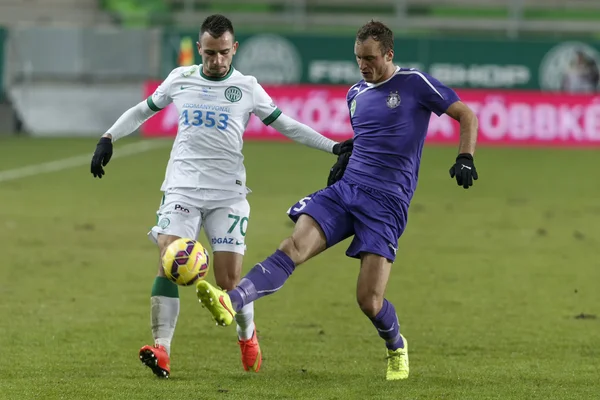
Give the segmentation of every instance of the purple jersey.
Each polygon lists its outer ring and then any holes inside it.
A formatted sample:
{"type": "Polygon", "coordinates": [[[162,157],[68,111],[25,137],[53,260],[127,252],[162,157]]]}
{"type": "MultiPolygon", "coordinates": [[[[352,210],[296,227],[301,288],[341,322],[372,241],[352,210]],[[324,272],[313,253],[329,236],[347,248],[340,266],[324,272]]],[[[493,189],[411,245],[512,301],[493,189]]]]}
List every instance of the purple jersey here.
{"type": "Polygon", "coordinates": [[[369,84],[361,80],[348,91],[347,100],[350,111],[350,118],[354,133],[354,146],[352,155],[344,175],[345,180],[356,183],[398,196],[409,204],[416,188],[422,150],[432,111],[439,116],[444,113],[451,104],[460,99],[455,92],[427,74],[414,69],[397,68],[396,73],[387,81],[377,84],[369,84]]]}
{"type": "Polygon", "coordinates": [[[325,234],[328,248],[349,237],[355,236],[345,254],[359,259],[363,253],[378,254],[393,262],[396,257],[398,240],[406,228],[409,204],[416,187],[422,149],[432,111],[441,116],[453,102],[460,100],[455,92],[428,75],[413,69],[398,69],[394,76],[382,83],[373,85],[361,81],[351,88],[347,97],[354,134],[354,145],[353,152],[343,178],[334,184],[302,199],[288,210],[289,217],[295,222],[302,214],[307,214],[317,222],[325,234]]]}

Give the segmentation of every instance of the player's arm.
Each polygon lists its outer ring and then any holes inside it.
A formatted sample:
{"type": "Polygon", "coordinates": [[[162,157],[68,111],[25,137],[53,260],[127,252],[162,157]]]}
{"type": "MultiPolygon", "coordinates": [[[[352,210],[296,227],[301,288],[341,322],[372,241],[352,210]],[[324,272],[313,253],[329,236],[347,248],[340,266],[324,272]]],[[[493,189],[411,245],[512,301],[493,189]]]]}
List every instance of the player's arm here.
{"type": "Polygon", "coordinates": [[[103,167],[107,165],[112,156],[113,150],[113,142],[134,132],[147,120],[170,103],[172,99],[169,95],[171,82],[176,75],[175,69],[156,90],[151,96],[124,112],[99,140],[91,162],[91,172],[94,177],[102,178],[105,173],[103,167]]]}
{"type": "Polygon", "coordinates": [[[340,147],[338,143],[320,134],[308,126],[284,114],[280,114],[278,118],[271,123],[271,126],[279,132],[289,138],[297,142],[313,148],[319,149],[331,153],[335,153],[334,148],[340,147]]]}
{"type": "Polygon", "coordinates": [[[132,107],[120,116],[117,120],[107,131],[102,137],[106,138],[110,138],[112,142],[114,142],[134,132],[148,119],[161,110],[151,106],[149,102],[150,98],[147,99],[132,107]]]}
{"type": "Polygon", "coordinates": [[[445,113],[460,123],[459,154],[469,154],[473,156],[475,152],[478,128],[478,119],[474,112],[465,104],[461,101],[456,101],[449,106],[445,113]]]}
{"type": "Polygon", "coordinates": [[[467,105],[460,101],[456,101],[446,110],[446,114],[459,122],[460,126],[459,148],[457,157],[449,172],[451,178],[456,178],[457,185],[461,186],[466,189],[473,185],[473,180],[478,180],[478,175],[474,163],[474,156],[477,138],[478,124],[478,120],[476,115],[467,105]]]}
{"type": "Polygon", "coordinates": [[[451,178],[456,178],[457,184],[467,189],[473,185],[473,180],[478,180],[478,175],[475,167],[473,158],[477,139],[478,121],[476,116],[472,110],[462,102],[456,93],[450,88],[444,85],[436,79],[424,73],[419,72],[415,72],[414,76],[417,94],[422,105],[439,116],[445,113],[459,122],[460,126],[459,153],[450,171],[451,178]]]}
{"type": "Polygon", "coordinates": [[[351,140],[346,142],[338,143],[322,135],[306,125],[297,121],[281,112],[276,106],[271,98],[257,81],[254,84],[253,98],[254,106],[253,111],[255,115],[259,117],[265,125],[271,126],[279,132],[289,138],[304,145],[338,155],[343,152],[351,150],[352,143],[351,140]]]}
{"type": "Polygon", "coordinates": [[[327,181],[327,185],[329,186],[341,179],[348,163],[353,149],[353,139],[349,139],[343,142],[338,143],[327,138],[306,125],[299,122],[288,116],[281,114],[276,120],[272,122],[271,126],[287,137],[299,143],[337,155],[338,158],[336,162],[330,169],[327,181]]]}
{"type": "Polygon", "coordinates": [[[112,143],[117,140],[130,134],[136,130],[149,118],[157,112],[150,108],[147,101],[143,101],[132,107],[120,116],[117,120],[100,139],[97,145],[91,161],[91,172],[94,177],[102,178],[105,172],[103,167],[107,165],[111,158],[113,153],[113,147],[112,143]]]}

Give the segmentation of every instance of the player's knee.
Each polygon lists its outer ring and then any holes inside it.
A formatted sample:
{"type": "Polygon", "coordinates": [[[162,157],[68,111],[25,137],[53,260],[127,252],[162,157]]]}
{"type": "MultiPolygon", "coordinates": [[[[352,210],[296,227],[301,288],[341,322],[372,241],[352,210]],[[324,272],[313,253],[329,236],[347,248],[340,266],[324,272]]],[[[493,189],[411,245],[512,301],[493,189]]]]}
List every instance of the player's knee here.
{"type": "Polygon", "coordinates": [[[232,290],[239,282],[241,278],[242,267],[243,259],[241,254],[228,251],[213,251],[213,267],[216,285],[225,290],[232,290]]]}
{"type": "Polygon", "coordinates": [[[357,296],[357,301],[359,306],[361,310],[367,317],[372,318],[376,316],[382,308],[383,302],[383,297],[371,292],[365,293],[359,293],[357,296]]]}
{"type": "Polygon", "coordinates": [[[158,234],[157,240],[157,244],[159,249],[159,253],[161,257],[163,256],[165,252],[169,245],[175,241],[180,238],[180,237],[172,235],[158,234]]]}
{"type": "Polygon", "coordinates": [[[157,238],[157,243],[159,251],[159,255],[157,275],[161,277],[166,277],[162,264],[162,257],[170,244],[180,238],[176,236],[170,235],[159,234],[157,238]]]}

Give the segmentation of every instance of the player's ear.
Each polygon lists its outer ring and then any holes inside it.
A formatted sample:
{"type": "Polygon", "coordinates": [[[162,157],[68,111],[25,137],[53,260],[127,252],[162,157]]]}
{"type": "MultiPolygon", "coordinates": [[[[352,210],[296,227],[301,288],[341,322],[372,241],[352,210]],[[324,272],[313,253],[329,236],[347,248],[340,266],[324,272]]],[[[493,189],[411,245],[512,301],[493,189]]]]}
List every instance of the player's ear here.
{"type": "Polygon", "coordinates": [[[393,60],[394,52],[391,48],[386,54],[386,58],[385,56],[387,62],[389,62],[393,60]]]}
{"type": "Polygon", "coordinates": [[[198,53],[201,54],[201,46],[200,42],[198,42],[196,43],[197,47],[198,53]]]}
{"type": "Polygon", "coordinates": [[[239,46],[239,42],[237,40],[233,45],[233,52],[234,56],[235,54],[236,53],[239,46]]]}

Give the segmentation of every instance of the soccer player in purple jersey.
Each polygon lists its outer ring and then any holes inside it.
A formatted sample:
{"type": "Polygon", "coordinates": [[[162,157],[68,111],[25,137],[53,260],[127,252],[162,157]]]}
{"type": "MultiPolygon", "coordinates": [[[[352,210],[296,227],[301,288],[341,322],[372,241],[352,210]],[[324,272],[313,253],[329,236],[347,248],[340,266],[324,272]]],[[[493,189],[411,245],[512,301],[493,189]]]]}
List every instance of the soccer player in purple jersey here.
{"type": "Polygon", "coordinates": [[[333,184],[302,199],[287,212],[296,223],[292,236],[282,241],[275,253],[253,267],[234,290],[225,292],[204,281],[197,283],[197,294],[200,301],[211,313],[219,325],[230,325],[238,311],[246,304],[279,290],[299,265],[350,236],[355,236],[345,254],[361,260],[357,286],[357,301],[364,314],[371,320],[387,347],[388,360],[386,380],[406,379],[409,374],[407,340],[401,335],[395,307],[383,296],[396,254],[398,241],[406,226],[409,204],[416,188],[421,155],[431,113],[439,115],[445,113],[460,122],[459,153],[449,175],[467,190],[478,176],[473,162],[478,124],[475,114],[460,100],[455,92],[427,74],[414,69],[400,68],[393,64],[394,46],[392,31],[382,23],[371,21],[358,30],[354,50],[363,79],[349,89],[347,98],[354,135],[353,149],[345,170],[344,155],[331,171],[333,184]]]}

